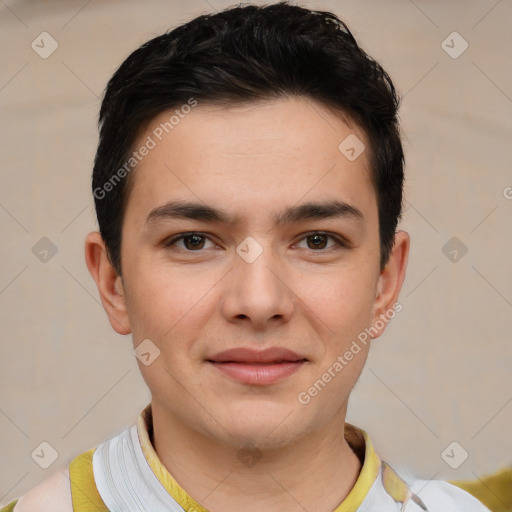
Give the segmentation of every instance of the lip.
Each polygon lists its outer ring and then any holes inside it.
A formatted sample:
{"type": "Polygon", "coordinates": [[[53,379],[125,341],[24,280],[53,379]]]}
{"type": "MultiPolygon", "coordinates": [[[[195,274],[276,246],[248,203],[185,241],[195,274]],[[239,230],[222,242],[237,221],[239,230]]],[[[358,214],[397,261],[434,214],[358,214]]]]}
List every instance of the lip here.
{"type": "Polygon", "coordinates": [[[249,348],[240,347],[227,350],[216,354],[208,359],[210,361],[222,363],[232,362],[239,363],[276,363],[284,361],[294,362],[306,359],[305,358],[290,350],[280,347],[272,347],[262,350],[256,350],[249,348]]]}
{"type": "Polygon", "coordinates": [[[219,353],[206,360],[224,374],[244,384],[259,385],[269,385],[284,379],[290,376],[296,372],[303,366],[307,359],[290,350],[279,347],[274,347],[263,350],[257,350],[246,348],[234,348],[219,353]]]}

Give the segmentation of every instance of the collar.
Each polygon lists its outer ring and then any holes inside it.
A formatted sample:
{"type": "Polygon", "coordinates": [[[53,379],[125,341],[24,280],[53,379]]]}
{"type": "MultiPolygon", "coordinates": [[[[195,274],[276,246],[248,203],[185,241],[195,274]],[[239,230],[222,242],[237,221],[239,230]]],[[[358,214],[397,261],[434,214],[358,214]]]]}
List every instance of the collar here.
{"type": "MultiPolygon", "coordinates": [[[[363,430],[346,422],[344,433],[346,441],[362,462],[362,468],[354,486],[343,502],[333,512],[355,512],[364,501],[375,481],[380,471],[381,461],[375,452],[368,434],[363,430]]],[[[198,503],[183,489],[162,464],[152,444],[153,434],[153,427],[151,403],[139,415],[137,423],[137,431],[141,447],[147,462],[152,471],[164,488],[185,511],[204,512],[209,512],[198,503]]]]}

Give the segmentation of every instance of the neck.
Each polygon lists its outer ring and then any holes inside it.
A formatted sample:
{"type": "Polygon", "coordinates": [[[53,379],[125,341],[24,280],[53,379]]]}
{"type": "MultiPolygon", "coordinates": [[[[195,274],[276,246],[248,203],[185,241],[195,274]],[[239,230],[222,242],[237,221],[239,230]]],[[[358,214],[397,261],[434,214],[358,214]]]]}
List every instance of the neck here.
{"type": "Polygon", "coordinates": [[[218,442],[180,423],[164,409],[152,402],[153,422],[153,444],[161,462],[173,477],[188,494],[211,512],[230,510],[285,512],[311,510],[326,512],[334,510],[347,496],[357,480],[361,467],[361,462],[347,443],[343,435],[346,406],[340,415],[323,427],[283,447],[263,451],[247,448],[241,450],[235,447],[218,442]]]}

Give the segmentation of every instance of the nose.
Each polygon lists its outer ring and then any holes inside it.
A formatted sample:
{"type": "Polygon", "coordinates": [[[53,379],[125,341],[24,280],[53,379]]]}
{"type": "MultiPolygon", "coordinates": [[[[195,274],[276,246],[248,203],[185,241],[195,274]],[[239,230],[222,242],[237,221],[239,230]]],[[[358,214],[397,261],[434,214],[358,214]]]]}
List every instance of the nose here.
{"type": "Polygon", "coordinates": [[[267,246],[255,261],[249,262],[236,254],[234,261],[234,267],[223,282],[224,287],[222,297],[220,302],[222,314],[228,322],[250,325],[251,329],[255,331],[264,331],[282,324],[289,322],[294,310],[294,293],[283,270],[283,266],[272,253],[272,249],[267,246]]]}

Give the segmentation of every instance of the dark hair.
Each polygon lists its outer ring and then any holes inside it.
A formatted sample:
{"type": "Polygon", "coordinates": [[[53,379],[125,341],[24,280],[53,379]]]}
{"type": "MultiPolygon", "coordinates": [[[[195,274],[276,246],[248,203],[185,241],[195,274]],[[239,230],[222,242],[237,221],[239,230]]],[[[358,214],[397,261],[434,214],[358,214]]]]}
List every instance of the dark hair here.
{"type": "Polygon", "coordinates": [[[92,185],[99,227],[114,269],[121,275],[121,238],[123,218],[133,178],[128,166],[136,141],[150,121],[162,112],[194,102],[229,106],[288,96],[299,96],[313,99],[353,120],[364,132],[369,144],[371,180],[376,192],[379,216],[380,252],[381,270],[385,267],[394,243],[395,230],[402,213],[403,170],[404,162],[397,115],[399,101],[391,80],[381,66],[361,49],[345,24],[330,12],[314,11],[282,2],[267,6],[249,5],[201,16],[145,43],[125,60],[107,84],[99,116],[100,136],[94,166],[92,185]]]}

